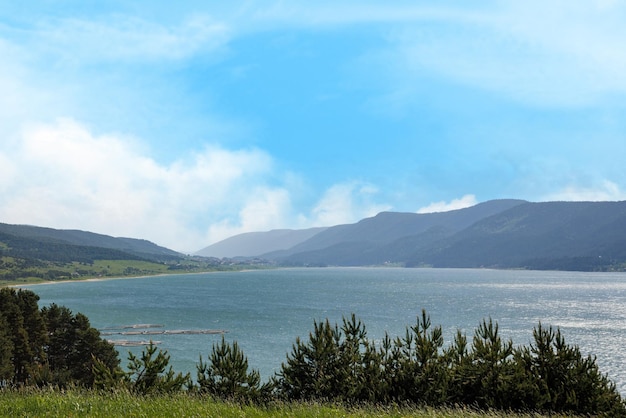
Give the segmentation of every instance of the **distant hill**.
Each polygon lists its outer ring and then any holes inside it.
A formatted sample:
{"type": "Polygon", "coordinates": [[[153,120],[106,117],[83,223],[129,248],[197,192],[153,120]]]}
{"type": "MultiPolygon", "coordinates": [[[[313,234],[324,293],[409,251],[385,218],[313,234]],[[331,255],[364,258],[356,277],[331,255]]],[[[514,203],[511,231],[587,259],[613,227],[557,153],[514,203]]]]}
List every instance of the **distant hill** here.
{"type": "Polygon", "coordinates": [[[416,249],[407,259],[407,266],[427,264],[437,267],[489,267],[574,270],[602,270],[618,267],[626,263],[626,202],[547,202],[543,203],[527,203],[482,220],[453,236],[440,241],[437,246],[416,249]]]}
{"type": "Polygon", "coordinates": [[[493,200],[460,210],[427,214],[384,212],[353,224],[339,225],[322,230],[288,248],[273,250],[271,233],[256,233],[250,236],[233,237],[231,245],[254,236],[257,246],[246,247],[247,255],[273,260],[277,265],[292,266],[359,266],[392,264],[411,267],[422,266],[442,267],[556,269],[561,270],[626,270],[626,202],[550,202],[534,203],[521,200],[493,200]],[[261,249],[270,250],[260,254],[261,249]]]}
{"type": "Polygon", "coordinates": [[[255,267],[264,263],[258,260],[236,260],[184,255],[143,239],[119,238],[78,230],[64,230],[24,225],[12,225],[0,223],[0,286],[11,284],[80,279],[84,278],[119,277],[164,274],[177,274],[210,271],[229,271],[255,267]]]}
{"type": "Polygon", "coordinates": [[[163,261],[183,257],[180,253],[174,251],[142,239],[120,238],[78,230],[61,230],[49,228],[25,225],[13,225],[0,223],[0,247],[3,255],[52,261],[80,261],[98,259],[142,259],[152,261],[163,261]]]}
{"type": "Polygon", "coordinates": [[[385,247],[399,240],[420,235],[442,237],[451,235],[482,219],[526,202],[522,200],[506,199],[508,200],[494,200],[482,203],[469,208],[444,212],[423,214],[411,213],[383,212],[373,217],[364,219],[356,223],[331,227],[309,239],[285,251],[277,253],[266,253],[261,256],[291,262],[309,262],[313,263],[349,265],[378,264],[387,260],[376,255],[385,247]]]}
{"type": "Polygon", "coordinates": [[[300,230],[283,229],[264,232],[254,232],[239,234],[204,248],[196,252],[196,255],[222,258],[226,257],[230,258],[237,257],[252,257],[269,252],[288,249],[312,237],[325,230],[327,228],[311,228],[300,230]]]}
{"type": "Polygon", "coordinates": [[[626,266],[626,202],[554,202],[534,203],[519,201],[491,201],[470,208],[437,214],[427,214],[421,219],[402,214],[382,214],[350,226],[333,228],[281,254],[275,254],[275,261],[285,265],[328,265],[351,266],[393,263],[406,266],[516,268],[570,270],[623,270],[626,266]],[[400,224],[404,226],[404,236],[393,240],[391,232],[400,224]],[[381,228],[386,229],[385,233],[378,232],[381,228]]]}

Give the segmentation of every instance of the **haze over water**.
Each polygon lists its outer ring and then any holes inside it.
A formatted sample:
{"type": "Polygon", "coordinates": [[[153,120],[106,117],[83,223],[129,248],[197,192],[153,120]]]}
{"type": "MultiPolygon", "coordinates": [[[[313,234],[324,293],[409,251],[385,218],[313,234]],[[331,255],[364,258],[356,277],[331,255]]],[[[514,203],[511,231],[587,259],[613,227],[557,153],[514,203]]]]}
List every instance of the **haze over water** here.
{"type": "MultiPolygon", "coordinates": [[[[95,328],[103,328],[137,324],[162,324],[166,330],[195,329],[226,329],[225,339],[238,341],[253,368],[258,368],[264,381],[278,371],[297,336],[306,338],[313,327],[313,320],[329,319],[339,323],[343,317],[355,313],[366,325],[370,339],[379,340],[388,332],[391,337],[403,335],[406,326],[411,326],[423,307],[430,314],[433,325],[442,325],[446,345],[452,341],[457,329],[465,330],[470,340],[481,319],[490,317],[499,323],[502,337],[527,346],[531,342],[533,327],[539,323],[560,327],[567,343],[580,346],[582,353],[596,355],[600,369],[616,382],[621,393],[626,393],[626,353],[623,349],[626,342],[626,273],[600,273],[445,269],[357,268],[308,268],[164,276],[132,279],[75,282],[29,286],[41,297],[40,306],[56,303],[87,315],[95,328]]],[[[159,347],[168,351],[175,371],[190,372],[194,378],[199,355],[206,359],[213,343],[221,339],[220,335],[179,335],[113,336],[106,338],[160,341],[159,347]]],[[[141,348],[117,347],[124,366],[128,350],[139,352],[141,348]]]]}

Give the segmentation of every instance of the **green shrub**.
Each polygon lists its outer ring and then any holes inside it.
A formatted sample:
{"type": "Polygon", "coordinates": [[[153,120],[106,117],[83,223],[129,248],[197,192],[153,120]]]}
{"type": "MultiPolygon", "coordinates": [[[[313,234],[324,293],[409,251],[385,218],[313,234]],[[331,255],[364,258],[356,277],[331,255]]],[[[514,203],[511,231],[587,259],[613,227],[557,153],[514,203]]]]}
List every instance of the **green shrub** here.
{"type": "Polygon", "coordinates": [[[332,326],[328,320],[320,323],[316,322],[307,342],[297,339],[277,378],[277,394],[287,400],[300,400],[389,403],[407,403],[432,406],[451,405],[465,405],[488,410],[536,410],[555,412],[626,416],[626,407],[614,384],[599,372],[595,358],[582,356],[578,348],[566,344],[560,332],[544,328],[540,323],[534,331],[534,345],[514,349],[512,341],[503,341],[499,334],[498,324],[489,319],[478,325],[469,348],[466,336],[459,331],[451,345],[444,350],[441,327],[432,327],[427,313],[423,310],[415,325],[406,329],[405,336],[391,340],[387,334],[378,347],[368,341],[364,325],[353,316],[348,320],[344,317],[342,327],[332,326]]]}
{"type": "Polygon", "coordinates": [[[573,411],[578,413],[591,414],[601,412],[610,413],[611,416],[626,416],[622,400],[613,383],[604,375],[600,374],[595,358],[582,356],[578,347],[567,345],[559,329],[555,331],[551,327],[545,328],[540,323],[533,331],[534,343],[529,347],[520,348],[517,357],[519,364],[523,367],[528,380],[525,384],[533,389],[534,399],[533,405],[536,409],[550,411],[573,411]]]}
{"type": "Polygon", "coordinates": [[[100,361],[95,361],[93,368],[95,387],[101,389],[125,390],[142,395],[152,394],[171,393],[179,391],[186,385],[190,385],[190,374],[175,373],[172,367],[168,369],[170,358],[166,351],[158,349],[151,341],[148,346],[144,349],[139,357],[130,352],[128,356],[129,362],[127,366],[129,371],[125,372],[118,368],[112,370],[100,361]]]}
{"type": "Polygon", "coordinates": [[[320,323],[314,321],[314,329],[306,343],[297,338],[291,353],[287,357],[287,363],[282,365],[277,382],[279,393],[288,399],[309,400],[333,400],[352,401],[373,400],[380,395],[376,389],[379,379],[383,377],[380,372],[379,357],[367,339],[364,325],[353,315],[350,320],[344,318],[342,327],[331,326],[328,320],[320,323]]]}
{"type": "Polygon", "coordinates": [[[236,342],[228,344],[222,335],[221,343],[214,344],[208,362],[203,362],[201,356],[197,369],[198,386],[201,393],[207,393],[222,399],[256,401],[267,398],[271,391],[271,384],[260,385],[260,373],[256,370],[248,371],[248,361],[236,342]]]}

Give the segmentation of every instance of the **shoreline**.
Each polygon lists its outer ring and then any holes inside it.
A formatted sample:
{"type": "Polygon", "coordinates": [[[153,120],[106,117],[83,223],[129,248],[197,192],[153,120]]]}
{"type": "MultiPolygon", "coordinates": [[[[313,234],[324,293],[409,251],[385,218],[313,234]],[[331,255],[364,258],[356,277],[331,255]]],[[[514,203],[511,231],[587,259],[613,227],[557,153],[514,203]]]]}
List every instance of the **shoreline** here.
{"type": "Polygon", "coordinates": [[[0,285],[0,287],[11,287],[15,288],[55,284],[77,283],[105,281],[116,280],[137,279],[157,277],[167,276],[188,275],[210,274],[215,273],[235,273],[242,272],[255,271],[258,269],[244,269],[240,270],[211,270],[196,272],[191,272],[183,273],[179,272],[175,273],[165,273],[145,274],[137,276],[123,276],[101,277],[82,278],[53,281],[55,280],[27,283],[0,285]]]}
{"type": "Polygon", "coordinates": [[[502,269],[481,267],[477,268],[453,268],[421,267],[410,267],[388,266],[380,265],[382,266],[334,266],[312,267],[280,267],[276,266],[270,268],[266,267],[257,269],[252,268],[248,268],[237,270],[212,270],[188,272],[159,273],[151,274],[144,274],[136,276],[121,276],[81,278],[61,280],[56,281],[52,280],[29,283],[9,284],[0,284],[0,288],[5,287],[17,288],[44,285],[72,283],[93,282],[115,280],[125,280],[169,276],[178,276],[221,273],[240,273],[251,272],[261,270],[275,270],[304,269],[318,268],[323,269],[330,268],[351,269],[355,270],[360,269],[425,269],[444,270],[448,269],[457,270],[484,270],[489,271],[494,270],[517,271],[539,271],[569,273],[586,273],[609,274],[616,274],[625,273],[622,271],[598,272],[563,270],[539,270],[517,269],[502,269]]]}

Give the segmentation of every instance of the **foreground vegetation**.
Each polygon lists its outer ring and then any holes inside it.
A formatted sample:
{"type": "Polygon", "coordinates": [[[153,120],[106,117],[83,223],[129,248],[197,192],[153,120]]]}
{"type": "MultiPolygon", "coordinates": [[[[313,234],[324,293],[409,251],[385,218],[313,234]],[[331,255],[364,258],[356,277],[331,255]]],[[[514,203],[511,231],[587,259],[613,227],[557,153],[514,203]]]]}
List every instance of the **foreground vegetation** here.
{"type": "MultiPolygon", "coordinates": [[[[466,417],[471,418],[485,417],[490,418],[539,418],[544,415],[534,413],[490,412],[479,411],[469,408],[430,408],[410,406],[364,406],[348,407],[344,405],[324,403],[276,402],[266,405],[244,404],[218,400],[208,397],[181,393],[152,396],[140,396],[126,392],[104,392],[77,390],[62,391],[54,390],[29,390],[27,391],[0,391],[0,416],[93,417],[229,417],[266,417],[285,416],[297,418],[330,417],[344,418],[373,417],[456,418],[466,417]]],[[[567,415],[550,415],[555,418],[567,415]]]]}
{"type": "MultiPolygon", "coordinates": [[[[0,289],[0,382],[5,389],[2,400],[24,395],[24,409],[43,402],[62,405],[72,396],[112,403],[109,407],[114,408],[120,397],[130,397],[131,401],[125,403],[130,414],[135,404],[145,402],[145,408],[152,408],[169,399],[193,399],[206,404],[208,399],[219,399],[237,404],[208,403],[217,407],[239,408],[238,416],[272,413],[274,408],[319,408],[319,415],[363,413],[400,415],[426,413],[424,408],[438,408],[444,415],[450,405],[458,406],[463,415],[469,410],[494,411],[534,411],[542,413],[593,414],[626,418],[626,406],[613,383],[599,371],[595,358],[583,356],[577,347],[567,345],[560,331],[539,324],[534,331],[534,343],[514,349],[512,341],[501,340],[497,324],[490,319],[480,323],[471,340],[459,331],[451,344],[444,346],[441,327],[433,327],[425,310],[403,336],[392,338],[387,335],[380,344],[370,341],[363,323],[353,315],[340,325],[316,321],[307,341],[297,338],[279,373],[262,383],[258,371],[249,368],[247,359],[237,342],[229,343],[223,339],[212,347],[206,360],[200,357],[195,381],[189,374],[176,373],[169,364],[169,355],[151,344],[138,356],[129,353],[127,367],[123,369],[112,345],[103,340],[85,316],[55,305],[38,309],[38,295],[30,290],[0,289]],[[61,392],[36,391],[31,388],[51,388],[61,392]],[[236,405],[256,405],[255,409],[236,405]]],[[[286,415],[299,416],[289,410],[286,415]]],[[[174,408],[173,400],[166,406],[174,408]]]]}

